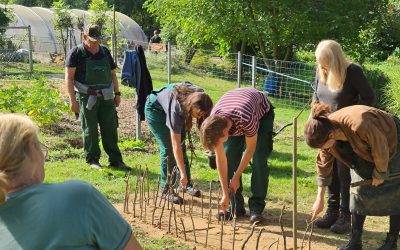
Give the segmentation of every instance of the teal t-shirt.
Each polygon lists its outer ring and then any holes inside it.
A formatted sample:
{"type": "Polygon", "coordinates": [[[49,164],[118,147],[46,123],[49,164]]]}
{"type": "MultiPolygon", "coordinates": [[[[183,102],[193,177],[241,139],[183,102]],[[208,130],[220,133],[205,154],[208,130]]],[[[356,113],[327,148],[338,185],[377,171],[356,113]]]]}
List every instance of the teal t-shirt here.
{"type": "Polygon", "coordinates": [[[123,249],[131,237],[132,231],[131,227],[105,197],[91,185],[82,181],[68,181],[63,183],[33,185],[19,192],[13,193],[8,197],[6,202],[0,205],[0,249],[12,250],[17,249],[43,249],[123,249]]]}

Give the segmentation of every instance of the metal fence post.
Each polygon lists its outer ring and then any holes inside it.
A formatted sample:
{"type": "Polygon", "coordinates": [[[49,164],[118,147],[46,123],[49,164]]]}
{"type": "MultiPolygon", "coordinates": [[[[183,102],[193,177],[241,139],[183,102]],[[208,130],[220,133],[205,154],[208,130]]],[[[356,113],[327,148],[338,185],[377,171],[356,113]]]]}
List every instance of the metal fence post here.
{"type": "MultiPolygon", "coordinates": [[[[136,110],[136,115],[135,119],[136,125],[136,140],[141,140],[141,121],[140,119],[138,110],[136,110]]],[[[135,95],[135,99],[136,101],[138,97],[136,93],[135,95]]]]}
{"type": "Polygon", "coordinates": [[[168,45],[166,46],[168,46],[167,50],[168,50],[167,57],[167,61],[168,63],[167,62],[168,78],[168,84],[171,84],[171,59],[172,61],[171,56],[171,50],[172,50],[170,42],[168,40],[168,45]]]}
{"type": "Polygon", "coordinates": [[[241,53],[242,52],[238,51],[237,66],[237,87],[240,88],[241,82],[241,78],[242,64],[241,59],[242,61],[241,53]]]}
{"type": "Polygon", "coordinates": [[[28,25],[28,31],[29,47],[29,58],[30,70],[30,74],[34,73],[33,72],[33,62],[32,53],[33,49],[31,33],[31,27],[32,26],[28,25]]]}
{"type": "Polygon", "coordinates": [[[255,88],[256,82],[256,57],[254,56],[252,56],[252,87],[255,88]]]}

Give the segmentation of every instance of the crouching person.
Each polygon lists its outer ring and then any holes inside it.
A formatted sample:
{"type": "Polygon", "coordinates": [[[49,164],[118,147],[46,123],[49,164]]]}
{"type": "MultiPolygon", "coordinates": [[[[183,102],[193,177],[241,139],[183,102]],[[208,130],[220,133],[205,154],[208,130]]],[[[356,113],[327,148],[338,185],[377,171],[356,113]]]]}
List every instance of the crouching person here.
{"type": "Polygon", "coordinates": [[[336,158],[350,168],[352,185],[350,195],[350,208],[352,219],[352,229],[351,238],[347,245],[339,249],[344,250],[353,250],[362,249],[362,243],[361,236],[366,215],[379,216],[390,216],[390,226],[385,243],[378,249],[397,249],[397,240],[400,228],[400,177],[400,154],[398,143],[400,139],[400,121],[390,114],[378,109],[361,105],[349,106],[330,114],[330,106],[320,103],[315,103],[312,108],[312,115],[305,127],[305,138],[308,145],[313,148],[319,148],[319,153],[316,160],[318,179],[317,177],[318,189],[317,197],[312,209],[312,220],[323,210],[325,187],[331,184],[333,163],[336,158]]]}
{"type": "Polygon", "coordinates": [[[251,190],[252,194],[249,199],[250,219],[251,222],[259,221],[263,220],[262,214],[266,205],[265,199],[267,194],[269,177],[269,170],[267,162],[268,157],[272,151],[273,143],[272,138],[274,115],[273,108],[266,96],[261,92],[252,88],[233,89],[223,95],[213,109],[210,116],[203,123],[201,130],[201,141],[204,147],[208,150],[214,151],[216,156],[216,163],[222,191],[222,198],[220,204],[223,211],[216,216],[221,219],[223,215],[227,221],[231,219],[234,211],[237,217],[245,216],[244,199],[242,193],[242,185],[241,176],[252,158],[252,163],[251,190]],[[235,206],[229,206],[230,201],[235,206]],[[230,196],[235,197],[231,201],[230,196]]]}

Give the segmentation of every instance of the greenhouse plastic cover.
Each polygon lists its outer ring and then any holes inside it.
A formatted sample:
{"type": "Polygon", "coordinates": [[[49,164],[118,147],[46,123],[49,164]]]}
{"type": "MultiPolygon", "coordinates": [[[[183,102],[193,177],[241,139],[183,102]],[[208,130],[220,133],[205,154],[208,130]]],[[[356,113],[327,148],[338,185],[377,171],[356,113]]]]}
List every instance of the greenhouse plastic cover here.
{"type": "MultiPolygon", "coordinates": [[[[31,26],[33,51],[36,52],[62,53],[62,48],[57,38],[58,34],[53,27],[53,23],[54,15],[51,9],[39,7],[27,7],[20,5],[7,5],[7,8],[11,9],[15,17],[14,21],[8,25],[11,27],[31,26]]],[[[118,40],[125,39],[129,42],[147,43],[148,40],[144,32],[136,22],[122,13],[116,12],[117,25],[119,25],[120,29],[118,36],[118,40]]],[[[27,30],[15,29],[7,29],[5,35],[10,38],[17,47],[20,48],[28,49],[28,34],[27,30]]],[[[85,24],[87,24],[86,18],[92,14],[88,11],[73,9],[70,12],[74,18],[80,17],[84,17],[85,21],[85,24]]],[[[75,25],[73,43],[81,44],[81,32],[75,25]]],[[[0,8],[5,8],[5,6],[0,4],[0,8]]],[[[112,12],[106,14],[112,17],[112,12]]]]}

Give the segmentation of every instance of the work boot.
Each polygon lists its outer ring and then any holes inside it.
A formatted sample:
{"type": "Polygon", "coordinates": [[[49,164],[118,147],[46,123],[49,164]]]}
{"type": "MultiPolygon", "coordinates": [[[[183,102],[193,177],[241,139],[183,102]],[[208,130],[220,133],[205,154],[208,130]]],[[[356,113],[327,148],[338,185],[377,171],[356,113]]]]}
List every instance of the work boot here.
{"type": "Polygon", "coordinates": [[[339,216],[339,211],[337,210],[331,209],[329,207],[323,217],[316,220],[315,225],[319,228],[330,228],[337,220],[339,216]]]}
{"type": "Polygon", "coordinates": [[[91,168],[101,171],[103,170],[101,165],[100,164],[98,160],[95,160],[91,161],[87,164],[89,164],[91,168]]]}
{"type": "Polygon", "coordinates": [[[336,221],[330,228],[330,232],[331,231],[338,234],[343,234],[351,231],[351,214],[349,213],[344,212],[340,212],[339,218],[336,221]]]}
{"type": "MultiPolygon", "coordinates": [[[[224,221],[229,221],[233,219],[233,214],[229,208],[228,210],[219,212],[216,216],[216,217],[220,222],[222,219],[222,217],[225,217],[224,221]]],[[[246,213],[246,211],[243,207],[243,209],[238,209],[236,212],[236,218],[244,217],[246,213]]]]}
{"type": "Polygon", "coordinates": [[[377,250],[396,250],[397,248],[397,240],[398,236],[393,234],[387,233],[387,237],[383,245],[377,250]]]}
{"type": "Polygon", "coordinates": [[[250,220],[249,218],[250,223],[253,223],[257,221],[260,223],[263,223],[265,220],[261,213],[259,212],[250,212],[250,220]]]}
{"type": "Polygon", "coordinates": [[[179,195],[175,193],[174,189],[169,187],[167,185],[163,187],[162,191],[161,198],[165,199],[169,199],[169,201],[179,205],[183,204],[183,200],[179,195]]]}
{"type": "MultiPolygon", "coordinates": [[[[192,196],[196,197],[200,197],[201,195],[201,191],[195,187],[194,187],[192,183],[188,183],[190,184],[187,184],[185,190],[184,188],[184,192],[192,196]]],[[[182,188],[180,185],[178,188],[178,192],[182,192],[182,188]]]]}
{"type": "Polygon", "coordinates": [[[361,238],[362,232],[358,230],[353,230],[352,229],[351,238],[346,246],[341,247],[340,250],[362,250],[362,243],[361,238]]]}

